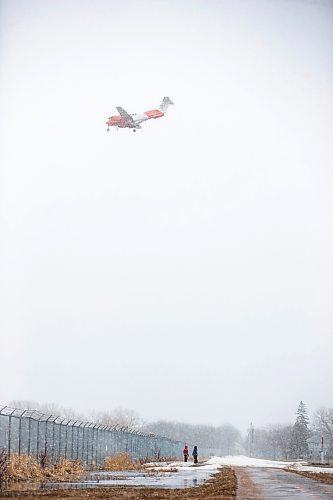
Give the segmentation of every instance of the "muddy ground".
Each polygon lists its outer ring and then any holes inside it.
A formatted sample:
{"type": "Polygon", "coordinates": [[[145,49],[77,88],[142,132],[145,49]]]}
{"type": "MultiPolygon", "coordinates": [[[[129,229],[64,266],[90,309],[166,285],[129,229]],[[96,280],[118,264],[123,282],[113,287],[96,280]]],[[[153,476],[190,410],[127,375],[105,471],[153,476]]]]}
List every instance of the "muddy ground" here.
{"type": "Polygon", "coordinates": [[[82,499],[91,498],[105,498],[133,500],[143,500],[156,499],[160,500],[169,499],[207,499],[211,500],[218,499],[232,500],[236,498],[237,481],[234,471],[228,467],[224,467],[203,485],[185,489],[170,489],[152,488],[130,487],[101,487],[85,489],[63,490],[47,490],[25,491],[23,489],[19,492],[4,492],[0,493],[0,498],[6,498],[23,497],[26,499],[32,499],[40,497],[44,497],[49,499],[70,498],[82,499]]]}

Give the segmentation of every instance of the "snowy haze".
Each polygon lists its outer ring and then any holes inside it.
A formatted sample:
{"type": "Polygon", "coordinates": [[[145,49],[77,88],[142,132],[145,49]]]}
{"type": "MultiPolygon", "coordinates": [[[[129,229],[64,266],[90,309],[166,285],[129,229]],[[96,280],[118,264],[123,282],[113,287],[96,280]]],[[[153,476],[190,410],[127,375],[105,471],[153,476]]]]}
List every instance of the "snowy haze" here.
{"type": "Polygon", "coordinates": [[[126,1],[3,0],[0,5],[0,25],[1,249],[1,372],[0,403],[15,399],[49,401],[81,411],[111,409],[121,406],[134,409],[147,419],[167,419],[218,425],[228,421],[244,430],[251,421],[256,425],[292,421],[301,398],[311,411],[332,403],[333,269],[333,153],[332,142],[333,108],[333,3],[325,0],[126,1]],[[105,121],[121,106],[131,113],[154,109],[165,95],[175,101],[164,118],[147,122],[135,135],[131,130],[106,130],[105,121]]]}

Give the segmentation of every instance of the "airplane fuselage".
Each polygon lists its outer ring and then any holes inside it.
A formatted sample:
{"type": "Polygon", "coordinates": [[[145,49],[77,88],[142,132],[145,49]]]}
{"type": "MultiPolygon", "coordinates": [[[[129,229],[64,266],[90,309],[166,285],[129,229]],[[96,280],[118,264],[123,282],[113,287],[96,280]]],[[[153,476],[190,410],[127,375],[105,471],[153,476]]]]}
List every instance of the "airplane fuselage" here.
{"type": "Polygon", "coordinates": [[[163,117],[165,113],[164,113],[158,109],[154,109],[143,113],[132,114],[131,116],[133,121],[131,121],[127,118],[119,115],[111,116],[106,123],[110,127],[115,126],[121,128],[136,128],[141,123],[150,119],[154,119],[158,118],[163,117]]]}
{"type": "Polygon", "coordinates": [[[119,116],[111,116],[106,123],[108,126],[109,127],[115,126],[121,128],[135,128],[135,122],[129,122],[127,118],[119,116]]]}

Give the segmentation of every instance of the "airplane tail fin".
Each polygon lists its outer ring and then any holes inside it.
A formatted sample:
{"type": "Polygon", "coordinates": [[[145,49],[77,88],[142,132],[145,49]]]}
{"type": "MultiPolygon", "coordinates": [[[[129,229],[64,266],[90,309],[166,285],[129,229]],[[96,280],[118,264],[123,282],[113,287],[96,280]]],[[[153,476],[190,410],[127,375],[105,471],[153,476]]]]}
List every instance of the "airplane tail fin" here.
{"type": "Polygon", "coordinates": [[[172,105],[175,104],[171,101],[169,97],[164,97],[160,105],[159,109],[164,113],[166,113],[167,110],[169,105],[172,105]]]}

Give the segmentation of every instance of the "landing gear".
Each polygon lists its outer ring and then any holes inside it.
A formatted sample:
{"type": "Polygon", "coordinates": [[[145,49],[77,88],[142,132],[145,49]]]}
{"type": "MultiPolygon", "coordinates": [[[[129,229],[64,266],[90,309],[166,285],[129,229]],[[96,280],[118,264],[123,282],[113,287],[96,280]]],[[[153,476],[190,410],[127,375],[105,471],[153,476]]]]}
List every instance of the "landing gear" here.
{"type": "Polygon", "coordinates": [[[110,129],[108,127],[107,129],[108,133],[110,129]]]}
{"type": "Polygon", "coordinates": [[[134,127],[133,132],[136,132],[136,129],[134,127]]]}

